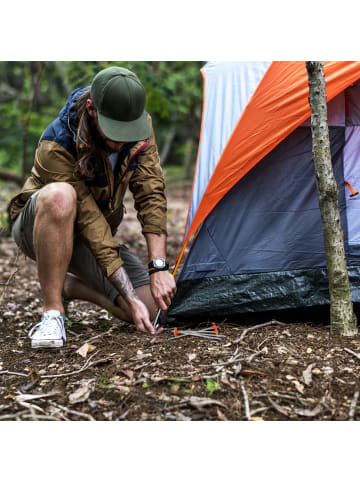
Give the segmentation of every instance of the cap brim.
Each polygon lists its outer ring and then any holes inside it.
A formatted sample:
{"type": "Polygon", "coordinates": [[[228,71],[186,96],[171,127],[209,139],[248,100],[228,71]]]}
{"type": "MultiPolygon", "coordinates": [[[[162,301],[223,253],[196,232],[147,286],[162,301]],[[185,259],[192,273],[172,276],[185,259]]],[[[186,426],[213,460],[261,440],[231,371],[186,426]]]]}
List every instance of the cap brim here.
{"type": "Polygon", "coordinates": [[[101,128],[105,136],[111,140],[118,142],[132,142],[146,139],[150,137],[150,125],[148,121],[146,111],[136,120],[127,122],[119,121],[106,117],[98,112],[98,120],[101,128]]]}

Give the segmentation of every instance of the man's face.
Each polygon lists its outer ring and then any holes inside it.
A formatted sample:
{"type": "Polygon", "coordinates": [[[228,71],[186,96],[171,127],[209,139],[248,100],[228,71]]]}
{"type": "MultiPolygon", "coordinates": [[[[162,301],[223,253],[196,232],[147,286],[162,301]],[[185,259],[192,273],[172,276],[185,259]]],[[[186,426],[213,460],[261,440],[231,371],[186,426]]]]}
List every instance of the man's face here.
{"type": "Polygon", "coordinates": [[[122,148],[125,144],[125,142],[120,142],[112,140],[106,137],[99,124],[96,111],[90,98],[89,100],[88,98],[86,107],[88,112],[90,116],[93,120],[96,128],[100,136],[103,140],[107,147],[110,152],[120,152],[122,148]]]}

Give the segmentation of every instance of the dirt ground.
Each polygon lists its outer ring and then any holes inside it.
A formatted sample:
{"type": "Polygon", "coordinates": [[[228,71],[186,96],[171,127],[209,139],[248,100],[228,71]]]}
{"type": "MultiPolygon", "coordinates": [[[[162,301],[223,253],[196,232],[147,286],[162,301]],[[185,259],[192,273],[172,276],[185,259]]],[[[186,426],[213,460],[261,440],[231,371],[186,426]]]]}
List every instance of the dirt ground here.
{"type": "MultiPolygon", "coordinates": [[[[138,333],[132,326],[111,317],[106,311],[84,302],[71,302],[66,346],[61,350],[31,350],[28,335],[30,328],[39,321],[41,313],[41,297],[35,264],[18,254],[15,244],[9,237],[0,236],[0,420],[198,420],[360,420],[360,337],[344,338],[330,335],[326,317],[313,321],[299,320],[295,313],[281,323],[264,314],[258,321],[225,320],[216,325],[221,338],[208,340],[192,336],[172,339],[175,329],[167,327],[161,334],[154,336],[138,333]]],[[[189,187],[169,188],[169,241],[168,258],[174,263],[179,250],[186,215],[189,187]]],[[[145,260],[145,243],[141,235],[131,200],[126,198],[127,213],[119,238],[145,260]]],[[[11,193],[11,187],[0,186],[0,215],[11,193]]],[[[200,328],[211,327],[211,322],[202,324],[200,328]]]]}

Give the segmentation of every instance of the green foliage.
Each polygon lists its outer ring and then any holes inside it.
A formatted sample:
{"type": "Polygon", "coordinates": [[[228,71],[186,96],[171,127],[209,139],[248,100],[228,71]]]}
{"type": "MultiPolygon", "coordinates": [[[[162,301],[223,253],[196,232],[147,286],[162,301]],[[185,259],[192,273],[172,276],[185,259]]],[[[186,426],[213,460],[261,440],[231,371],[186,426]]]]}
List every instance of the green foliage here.
{"type": "Polygon", "coordinates": [[[221,386],[219,381],[219,377],[218,376],[216,381],[215,381],[211,378],[207,378],[206,381],[206,386],[207,394],[210,396],[212,396],[214,392],[221,389],[221,386]]]}
{"type": "Polygon", "coordinates": [[[1,213],[0,211],[0,231],[4,230],[5,231],[9,231],[10,229],[8,222],[8,217],[7,213],[1,213]]]}
{"type": "MultiPolygon", "coordinates": [[[[160,153],[170,131],[174,131],[175,135],[166,164],[181,166],[187,150],[183,148],[191,137],[194,141],[193,145],[197,147],[200,130],[202,103],[202,77],[199,70],[205,62],[184,61],[128,62],[120,61],[113,62],[105,61],[81,62],[77,61],[53,62],[42,62],[43,67],[30,118],[26,146],[26,161],[27,171],[31,168],[37,143],[44,129],[56,118],[68,95],[73,89],[91,84],[93,77],[103,68],[116,65],[133,70],[141,80],[147,93],[146,110],[151,114],[160,153]]],[[[41,62],[0,62],[0,114],[2,121],[2,132],[0,140],[0,168],[8,168],[20,173],[23,155],[23,146],[24,126],[28,115],[30,103],[34,90],[34,82],[41,62]]],[[[195,162],[196,154],[195,150],[190,154],[192,163],[195,162]]]]}

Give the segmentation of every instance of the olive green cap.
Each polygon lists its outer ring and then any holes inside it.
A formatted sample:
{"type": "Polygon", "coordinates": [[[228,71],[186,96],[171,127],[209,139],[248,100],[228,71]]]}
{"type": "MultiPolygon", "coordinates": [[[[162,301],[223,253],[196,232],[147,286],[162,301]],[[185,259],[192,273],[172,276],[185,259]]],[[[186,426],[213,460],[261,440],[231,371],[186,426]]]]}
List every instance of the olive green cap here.
{"type": "Polygon", "coordinates": [[[150,137],[150,125],[144,110],[146,99],[145,91],[138,77],[132,72],[127,69],[119,67],[110,67],[99,72],[95,77],[92,82],[90,95],[98,114],[98,119],[100,126],[106,137],[112,140],[120,142],[131,142],[146,139],[150,137]]]}

